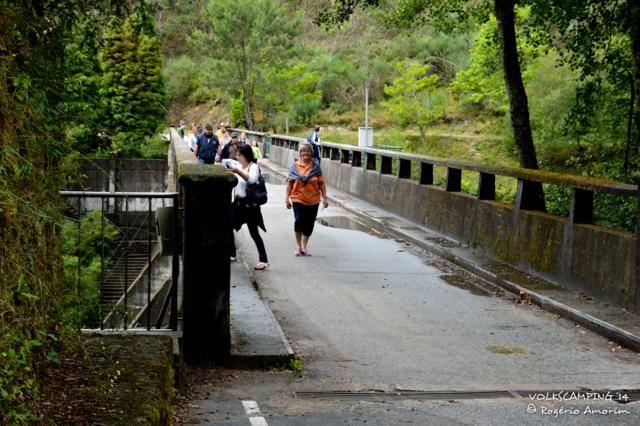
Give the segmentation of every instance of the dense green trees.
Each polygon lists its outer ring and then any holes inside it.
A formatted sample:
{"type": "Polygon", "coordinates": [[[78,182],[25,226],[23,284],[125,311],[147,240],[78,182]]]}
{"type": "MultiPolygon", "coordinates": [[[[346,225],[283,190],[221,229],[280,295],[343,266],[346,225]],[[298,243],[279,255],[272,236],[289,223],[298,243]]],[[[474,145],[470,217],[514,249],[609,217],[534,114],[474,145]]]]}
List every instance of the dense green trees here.
{"type": "Polygon", "coordinates": [[[165,121],[165,91],[159,42],[149,5],[143,0],[123,4],[113,12],[93,10],[84,20],[77,21],[73,31],[73,39],[66,47],[66,61],[70,72],[65,81],[66,97],[64,105],[67,121],[67,133],[74,148],[85,154],[92,155],[98,152],[102,155],[131,156],[164,156],[164,147],[156,146],[154,136],[165,121]]]}
{"type": "MultiPolygon", "coordinates": [[[[0,103],[0,264],[0,424],[21,424],[37,421],[38,378],[49,361],[55,361],[61,349],[77,343],[80,314],[76,308],[78,300],[67,268],[72,261],[62,244],[65,226],[61,216],[65,205],[58,192],[76,176],[77,149],[89,154],[98,148],[96,135],[109,127],[101,127],[106,115],[120,112],[130,104],[112,109],[102,108],[102,63],[98,54],[107,17],[123,19],[145,8],[145,1],[99,0],[60,0],[55,2],[27,1],[20,2],[0,0],[0,103]]],[[[149,81],[151,86],[133,85],[131,90],[161,92],[154,77],[159,75],[160,65],[156,41],[139,39],[137,51],[139,60],[130,71],[149,81]]],[[[95,289],[78,289],[85,302],[95,301],[95,289]]],[[[156,104],[140,106],[138,114],[157,113],[156,104]]]]}
{"type": "Polygon", "coordinates": [[[406,127],[412,125],[418,127],[422,139],[424,139],[427,127],[443,118],[445,114],[445,110],[441,102],[434,102],[434,94],[439,77],[429,73],[430,67],[413,62],[399,62],[398,67],[400,74],[390,86],[385,86],[385,93],[390,97],[382,105],[400,126],[406,127]]]}
{"type": "MultiPolygon", "coordinates": [[[[528,102],[522,76],[519,58],[515,26],[515,13],[516,0],[494,0],[491,5],[496,18],[501,49],[502,68],[509,101],[511,124],[513,131],[515,143],[519,153],[520,165],[526,168],[538,168],[537,158],[533,141],[529,117],[528,102]]],[[[450,0],[426,1],[405,0],[400,2],[397,12],[390,21],[397,25],[408,26],[425,19],[440,28],[449,30],[467,26],[469,16],[488,7],[487,2],[471,2],[464,0],[450,0]]],[[[320,13],[316,21],[323,25],[336,25],[348,20],[358,6],[362,7],[379,6],[379,0],[364,0],[354,1],[334,0],[333,7],[320,13]]]]}
{"type": "Polygon", "coordinates": [[[68,148],[64,136],[66,103],[69,99],[64,82],[72,70],[67,67],[67,44],[73,43],[72,27],[96,6],[96,2],[61,0],[54,4],[38,1],[17,2],[0,0],[0,51],[0,204],[0,355],[0,424],[20,424],[35,420],[34,406],[38,391],[37,376],[44,363],[55,358],[65,332],[74,327],[67,319],[66,304],[70,291],[62,279],[57,231],[62,205],[58,192],[68,179],[71,168],[65,167],[68,148]]]}
{"type": "Polygon", "coordinates": [[[104,138],[110,140],[110,153],[121,156],[140,156],[149,140],[165,121],[164,88],[159,40],[154,34],[153,23],[144,16],[137,13],[124,20],[116,18],[109,23],[108,28],[103,37],[104,43],[101,53],[101,74],[99,82],[99,93],[100,123],[104,138]]]}
{"type": "Polygon", "coordinates": [[[300,32],[300,15],[287,16],[283,5],[276,0],[211,0],[202,13],[210,27],[206,30],[196,30],[193,34],[193,42],[207,59],[200,67],[213,67],[217,78],[233,96],[243,101],[245,123],[251,129],[255,128],[256,110],[259,106],[256,93],[269,84],[270,70],[278,70],[284,68],[295,54],[295,40],[300,32]]]}

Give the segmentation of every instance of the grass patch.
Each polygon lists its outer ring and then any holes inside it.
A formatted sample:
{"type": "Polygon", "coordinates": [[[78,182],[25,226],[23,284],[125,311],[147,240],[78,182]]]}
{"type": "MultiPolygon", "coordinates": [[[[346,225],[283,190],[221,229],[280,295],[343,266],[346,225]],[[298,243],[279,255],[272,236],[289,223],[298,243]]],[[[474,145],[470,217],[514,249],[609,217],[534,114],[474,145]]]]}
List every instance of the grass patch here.
{"type": "Polygon", "coordinates": [[[295,358],[291,360],[290,360],[288,366],[287,364],[286,369],[290,370],[297,373],[302,373],[303,371],[303,362],[301,358],[295,358]]]}

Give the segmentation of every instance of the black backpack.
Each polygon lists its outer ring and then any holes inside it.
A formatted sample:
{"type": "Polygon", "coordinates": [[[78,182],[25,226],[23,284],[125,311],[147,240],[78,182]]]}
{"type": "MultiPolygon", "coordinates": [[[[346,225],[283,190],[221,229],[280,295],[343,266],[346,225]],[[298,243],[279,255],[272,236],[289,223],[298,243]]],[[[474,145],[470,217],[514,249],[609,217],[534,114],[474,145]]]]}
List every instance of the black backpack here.
{"type": "Polygon", "coordinates": [[[267,192],[265,181],[258,166],[256,165],[259,169],[259,173],[258,182],[251,184],[247,184],[246,189],[246,195],[244,199],[245,204],[249,206],[256,206],[263,205],[268,201],[267,192]]]}

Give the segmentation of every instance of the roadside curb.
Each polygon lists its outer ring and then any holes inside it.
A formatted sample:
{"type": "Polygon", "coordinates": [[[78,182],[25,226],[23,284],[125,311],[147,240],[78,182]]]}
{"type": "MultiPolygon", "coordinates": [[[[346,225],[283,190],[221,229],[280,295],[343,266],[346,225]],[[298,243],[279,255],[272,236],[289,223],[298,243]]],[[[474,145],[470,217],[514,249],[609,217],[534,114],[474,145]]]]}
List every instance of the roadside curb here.
{"type": "MultiPolygon", "coordinates": [[[[415,238],[410,235],[388,225],[378,219],[331,196],[327,196],[332,202],[360,218],[366,220],[366,224],[376,229],[410,242],[416,246],[435,254],[471,273],[479,277],[490,286],[498,290],[505,290],[519,297],[524,293],[526,298],[546,311],[562,316],[582,326],[587,329],[621,345],[640,353],[640,336],[607,322],[538,293],[500,276],[476,264],[470,260],[459,256],[442,246],[415,238]]],[[[274,168],[272,164],[262,163],[260,164],[280,176],[286,178],[286,174],[274,168]]]]}
{"type": "Polygon", "coordinates": [[[234,315],[243,315],[242,321],[238,316],[237,328],[232,327],[232,344],[231,355],[225,366],[234,368],[245,369],[287,368],[292,360],[295,359],[295,354],[284,334],[278,321],[260,292],[257,278],[253,271],[242,257],[238,255],[238,267],[245,270],[246,276],[242,279],[247,285],[239,294],[245,294],[241,298],[245,304],[239,303],[238,307],[239,311],[234,315]],[[247,310],[246,300],[254,307],[247,310]]]}
{"type": "Polygon", "coordinates": [[[268,304],[264,300],[263,296],[261,292],[260,285],[255,273],[249,266],[246,262],[244,258],[240,258],[241,261],[248,273],[252,284],[265,306],[267,313],[270,317],[278,326],[278,330],[282,343],[285,347],[288,354],[285,361],[293,360],[295,357],[295,353],[291,346],[280,325],[268,304]]]}

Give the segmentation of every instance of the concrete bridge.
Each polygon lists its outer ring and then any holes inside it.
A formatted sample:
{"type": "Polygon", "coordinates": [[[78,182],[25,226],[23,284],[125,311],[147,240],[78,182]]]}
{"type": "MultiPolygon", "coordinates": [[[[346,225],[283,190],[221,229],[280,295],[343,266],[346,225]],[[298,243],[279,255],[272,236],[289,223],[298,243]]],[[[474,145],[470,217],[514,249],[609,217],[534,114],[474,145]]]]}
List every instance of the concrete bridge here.
{"type": "Polygon", "coordinates": [[[82,231],[81,219],[89,210],[99,209],[103,240],[106,216],[113,225],[123,221],[124,277],[111,277],[122,268],[101,256],[102,302],[107,302],[105,286],[115,283],[117,302],[95,332],[162,335],[154,339],[172,339],[176,372],[182,370],[181,354],[188,364],[186,379],[190,384],[192,399],[177,414],[181,423],[232,424],[433,424],[468,423],[481,424],[600,423],[640,424],[640,315],[635,234],[594,225],[595,192],[637,200],[636,186],[572,176],[497,167],[331,143],[322,143],[322,166],[332,205],[321,212],[310,246],[313,257],[294,257],[293,216],[284,206],[284,179],[303,139],[249,132],[268,156],[259,163],[268,182],[269,202],[262,209],[268,233],[263,235],[272,268],[258,273],[245,266],[257,262],[254,244],[245,229],[235,235],[241,262],[231,263],[226,255],[230,236],[227,227],[235,176],[222,166],[199,164],[182,139],[172,130],[168,166],[160,161],[97,162],[102,170],[90,176],[89,188],[98,192],[66,191],[76,216],[78,242],[82,231]],[[551,215],[532,189],[534,183],[557,185],[572,193],[569,217],[551,215]],[[513,203],[496,201],[496,183],[510,178],[518,191],[513,203]],[[462,174],[478,177],[477,194],[462,192],[462,174]],[[138,244],[146,253],[141,263],[129,259],[138,244]],[[246,370],[264,364],[287,369],[246,370]],[[126,276],[136,278],[130,287],[126,276]]]}
{"type": "MultiPolygon", "coordinates": [[[[593,397],[559,403],[547,391],[593,391],[602,396],[609,390],[637,399],[640,386],[638,355],[640,329],[635,298],[635,235],[592,225],[593,190],[634,197],[638,190],[631,186],[535,172],[497,168],[323,142],[322,165],[332,205],[320,213],[311,244],[313,257],[293,258],[292,214],[284,208],[284,176],[302,139],[254,133],[270,157],[260,164],[268,179],[269,201],[262,209],[268,231],[264,237],[272,268],[252,277],[304,366],[301,373],[195,369],[190,382],[197,395],[178,415],[185,423],[233,424],[341,424],[456,423],[493,424],[588,423],[616,422],[630,425],[640,422],[637,402],[626,405],[593,397]],[[571,217],[561,218],[543,212],[526,197],[528,181],[552,182],[574,189],[571,217]],[[519,179],[515,206],[493,200],[495,175],[519,179]],[[460,192],[461,170],[475,170],[481,180],[479,197],[460,192]],[[434,166],[448,169],[445,186],[434,185],[434,166]],[[609,410],[603,417],[589,417],[592,409],[609,410]],[[559,408],[577,410],[577,414],[552,414],[559,408]]],[[[197,342],[228,339],[224,327],[230,280],[235,288],[240,270],[218,254],[227,241],[205,222],[225,216],[233,181],[221,167],[198,165],[177,135],[172,132],[172,172],[182,197],[184,236],[184,352],[212,354],[225,343],[208,346],[197,342]],[[210,259],[206,269],[200,267],[204,259],[210,259]]],[[[255,248],[245,229],[236,236],[242,258],[249,264],[257,261],[255,248]]]]}

